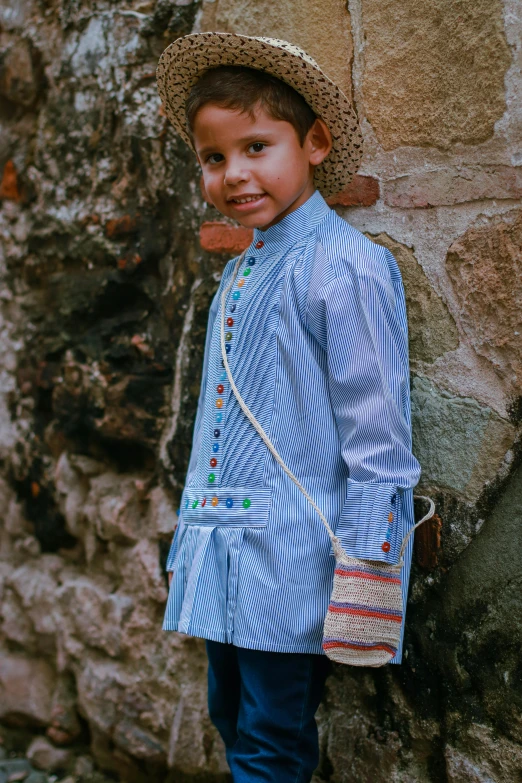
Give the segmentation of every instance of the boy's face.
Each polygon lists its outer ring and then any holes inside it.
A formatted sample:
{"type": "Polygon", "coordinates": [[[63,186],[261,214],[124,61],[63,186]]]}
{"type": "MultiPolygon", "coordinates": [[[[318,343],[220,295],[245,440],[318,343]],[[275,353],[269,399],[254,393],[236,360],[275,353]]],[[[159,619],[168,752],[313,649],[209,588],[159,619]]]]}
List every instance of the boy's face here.
{"type": "Polygon", "coordinates": [[[194,120],[193,136],[198,159],[202,168],[204,185],[208,198],[222,214],[235,220],[245,227],[267,229],[304,203],[314,193],[313,170],[326,157],[332,146],[331,135],[323,120],[317,119],[307,135],[302,148],[292,123],[272,118],[261,105],[256,106],[254,119],[238,110],[231,110],[209,103],[201,107],[194,120]],[[239,203],[233,199],[242,199],[254,195],[254,201],[239,203]]]}

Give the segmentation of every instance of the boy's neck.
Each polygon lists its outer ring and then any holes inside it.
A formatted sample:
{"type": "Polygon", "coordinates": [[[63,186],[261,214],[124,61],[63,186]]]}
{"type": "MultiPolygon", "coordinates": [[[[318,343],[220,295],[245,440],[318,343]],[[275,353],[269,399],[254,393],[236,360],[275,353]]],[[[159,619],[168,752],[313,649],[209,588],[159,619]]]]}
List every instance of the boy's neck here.
{"type": "Polygon", "coordinates": [[[309,199],[287,215],[282,220],[265,230],[255,227],[251,248],[252,254],[260,257],[267,254],[283,252],[285,248],[289,248],[306,235],[316,226],[321,223],[331,210],[319,190],[315,189],[309,199]]]}

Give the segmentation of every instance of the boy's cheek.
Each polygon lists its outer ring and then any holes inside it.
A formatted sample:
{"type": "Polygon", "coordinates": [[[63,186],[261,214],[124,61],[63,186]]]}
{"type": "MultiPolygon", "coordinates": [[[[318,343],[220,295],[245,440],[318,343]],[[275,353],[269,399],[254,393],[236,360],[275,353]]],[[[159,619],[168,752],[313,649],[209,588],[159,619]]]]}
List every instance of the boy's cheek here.
{"type": "Polygon", "coordinates": [[[208,194],[205,186],[204,177],[205,176],[201,175],[200,180],[200,189],[202,197],[206,203],[210,204],[208,205],[214,206],[214,205],[208,194]]]}

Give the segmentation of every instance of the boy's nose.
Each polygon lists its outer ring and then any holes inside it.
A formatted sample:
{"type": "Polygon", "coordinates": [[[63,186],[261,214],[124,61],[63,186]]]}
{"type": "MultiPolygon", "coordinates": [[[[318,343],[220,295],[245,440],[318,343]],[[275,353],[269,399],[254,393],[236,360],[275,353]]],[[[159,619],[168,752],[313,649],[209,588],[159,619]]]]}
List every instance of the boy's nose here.
{"type": "Polygon", "coordinates": [[[230,162],[228,166],[227,166],[224,178],[224,183],[228,185],[232,184],[236,184],[237,182],[244,181],[248,180],[248,171],[239,165],[231,163],[230,162]]]}

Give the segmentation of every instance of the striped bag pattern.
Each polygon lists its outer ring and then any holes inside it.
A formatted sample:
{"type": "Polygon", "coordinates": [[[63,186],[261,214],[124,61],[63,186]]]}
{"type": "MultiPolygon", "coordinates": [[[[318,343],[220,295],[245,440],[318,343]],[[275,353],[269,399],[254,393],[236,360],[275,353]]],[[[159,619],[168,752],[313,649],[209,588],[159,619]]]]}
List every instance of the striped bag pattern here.
{"type": "MultiPolygon", "coordinates": [[[[430,510],[419,522],[414,525],[403,539],[397,565],[349,557],[321,511],[297,478],[285,464],[265,432],[240,395],[231,373],[226,352],[224,319],[222,319],[220,329],[222,359],[232,389],[243,411],[282,468],[305,496],[318,514],[331,540],[336,562],[332,591],[323,631],[323,650],[331,660],[351,665],[377,667],[388,663],[395,655],[400,643],[401,627],[404,611],[400,575],[404,562],[403,558],[408,540],[417,527],[432,517],[435,511],[435,506],[431,498],[419,495],[413,497],[429,501],[430,510]]],[[[226,296],[233,284],[245,253],[239,257],[229,284],[223,289],[221,303],[224,314],[226,296]]]]}
{"type": "Polygon", "coordinates": [[[342,555],[336,562],[332,592],[324,626],[323,639],[323,648],[328,656],[338,662],[354,665],[381,666],[395,656],[400,639],[400,631],[403,615],[400,567],[374,561],[363,561],[342,555]]]}

